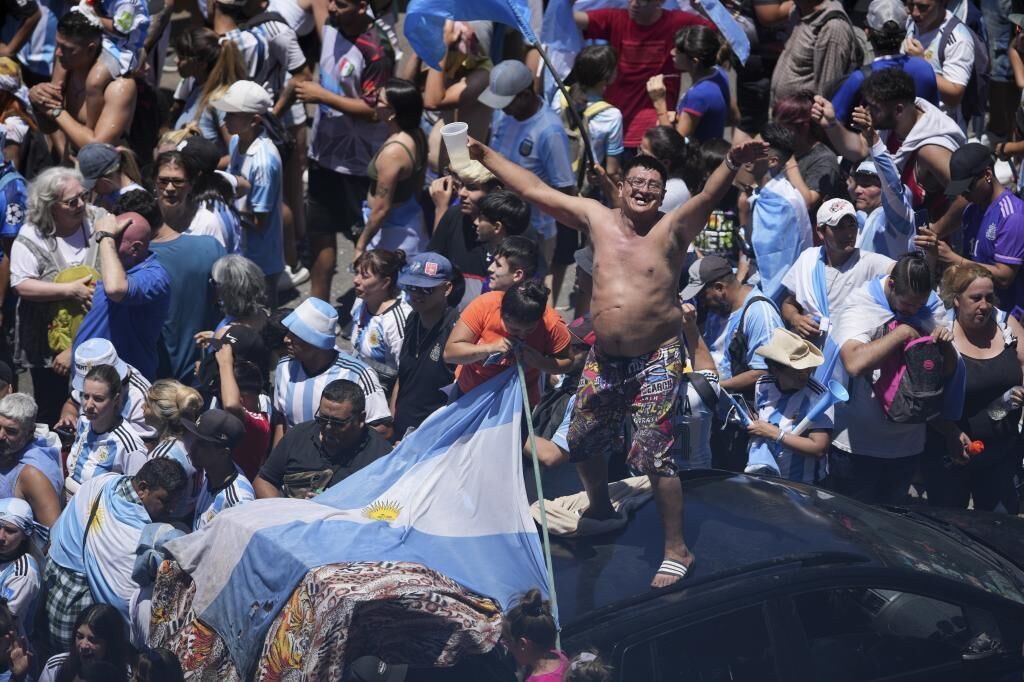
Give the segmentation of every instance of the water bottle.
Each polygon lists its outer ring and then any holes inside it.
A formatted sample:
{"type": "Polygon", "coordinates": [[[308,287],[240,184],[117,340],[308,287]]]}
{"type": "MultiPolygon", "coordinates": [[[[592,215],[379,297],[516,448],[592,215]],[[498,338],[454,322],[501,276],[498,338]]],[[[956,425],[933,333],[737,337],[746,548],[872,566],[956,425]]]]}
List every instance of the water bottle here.
{"type": "Polygon", "coordinates": [[[994,421],[999,421],[1005,418],[1011,410],[1017,409],[1020,405],[1014,396],[1014,392],[1018,387],[1013,387],[1007,391],[991,403],[987,409],[987,413],[990,419],[994,421]]]}

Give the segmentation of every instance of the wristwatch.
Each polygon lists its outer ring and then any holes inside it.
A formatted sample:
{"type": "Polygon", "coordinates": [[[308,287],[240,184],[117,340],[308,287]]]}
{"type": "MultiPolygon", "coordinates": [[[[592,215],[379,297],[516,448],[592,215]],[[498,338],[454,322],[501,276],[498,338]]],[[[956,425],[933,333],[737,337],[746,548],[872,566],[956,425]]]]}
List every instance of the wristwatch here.
{"type": "Polygon", "coordinates": [[[64,111],[63,107],[54,107],[48,111],[49,118],[56,119],[64,111]]]}
{"type": "Polygon", "coordinates": [[[97,244],[101,243],[103,239],[108,238],[116,241],[115,235],[105,231],[98,231],[94,233],[94,239],[97,244]]]}

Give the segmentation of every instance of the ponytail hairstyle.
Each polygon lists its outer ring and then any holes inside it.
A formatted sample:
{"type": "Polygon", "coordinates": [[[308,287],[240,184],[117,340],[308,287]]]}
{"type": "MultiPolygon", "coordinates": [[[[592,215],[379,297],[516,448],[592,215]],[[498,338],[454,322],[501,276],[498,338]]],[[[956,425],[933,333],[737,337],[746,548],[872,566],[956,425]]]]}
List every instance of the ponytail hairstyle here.
{"type": "Polygon", "coordinates": [[[704,69],[709,69],[717,65],[726,64],[730,61],[731,53],[729,44],[722,40],[718,32],[711,28],[701,25],[683,27],[676,33],[674,41],[677,52],[696,60],[700,67],[704,69]]]}
{"type": "Polygon", "coordinates": [[[203,64],[207,72],[207,77],[201,92],[195,118],[198,119],[207,108],[211,100],[221,95],[236,81],[249,79],[249,75],[244,59],[238,47],[232,40],[221,37],[211,29],[204,27],[187,29],[176,39],[175,46],[178,55],[194,58],[203,64]]]}
{"type": "Polygon", "coordinates": [[[914,295],[926,295],[930,293],[932,288],[932,272],[924,256],[918,252],[913,252],[904,255],[899,258],[893,268],[890,275],[893,285],[894,294],[901,296],[914,295]]]}
{"type": "Polygon", "coordinates": [[[524,324],[529,324],[538,322],[542,319],[547,308],[547,302],[550,291],[546,286],[534,280],[524,280],[512,286],[502,298],[500,311],[502,317],[524,324]]]}
{"type": "Polygon", "coordinates": [[[533,588],[524,594],[517,605],[512,608],[507,612],[505,620],[506,633],[513,641],[524,638],[535,644],[539,648],[545,651],[553,649],[556,643],[557,629],[551,612],[550,603],[542,598],[541,593],[537,588],[533,588]]]}
{"type": "Polygon", "coordinates": [[[133,182],[141,185],[143,181],[142,174],[137,158],[133,150],[127,147],[121,146],[114,147],[118,153],[118,164],[117,169],[126,176],[133,182]]]}
{"type": "Polygon", "coordinates": [[[363,270],[382,278],[390,278],[388,293],[392,297],[397,297],[399,293],[398,280],[399,273],[406,264],[406,253],[400,249],[393,250],[375,249],[364,253],[353,262],[354,271],[359,272],[363,270]]]}
{"type": "Polygon", "coordinates": [[[173,379],[162,379],[153,383],[147,392],[146,401],[157,430],[158,441],[181,436],[185,430],[181,423],[183,419],[194,421],[203,409],[203,398],[196,390],[186,386],[173,379]]]}

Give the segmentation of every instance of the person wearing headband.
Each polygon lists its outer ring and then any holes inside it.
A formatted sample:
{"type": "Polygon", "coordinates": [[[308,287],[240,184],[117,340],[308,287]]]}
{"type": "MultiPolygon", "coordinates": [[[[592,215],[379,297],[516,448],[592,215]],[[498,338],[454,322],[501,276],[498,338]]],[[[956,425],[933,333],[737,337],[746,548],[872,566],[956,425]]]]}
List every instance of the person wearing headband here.
{"type": "Polygon", "coordinates": [[[34,536],[41,546],[48,541],[48,529],[35,521],[31,506],[21,498],[9,497],[0,500],[0,599],[5,600],[23,632],[32,632],[32,623],[41,586],[41,575],[37,561],[29,551],[34,536]]]}

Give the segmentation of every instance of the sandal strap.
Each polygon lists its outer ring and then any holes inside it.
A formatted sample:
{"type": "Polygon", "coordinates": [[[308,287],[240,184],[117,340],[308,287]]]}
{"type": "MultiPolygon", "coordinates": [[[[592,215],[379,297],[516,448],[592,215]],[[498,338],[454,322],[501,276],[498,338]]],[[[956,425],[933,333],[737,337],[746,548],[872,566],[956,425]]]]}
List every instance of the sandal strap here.
{"type": "Polygon", "coordinates": [[[687,574],[689,569],[686,565],[674,560],[668,559],[662,560],[662,562],[657,572],[664,574],[677,576],[683,579],[687,574]]]}

